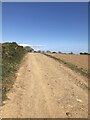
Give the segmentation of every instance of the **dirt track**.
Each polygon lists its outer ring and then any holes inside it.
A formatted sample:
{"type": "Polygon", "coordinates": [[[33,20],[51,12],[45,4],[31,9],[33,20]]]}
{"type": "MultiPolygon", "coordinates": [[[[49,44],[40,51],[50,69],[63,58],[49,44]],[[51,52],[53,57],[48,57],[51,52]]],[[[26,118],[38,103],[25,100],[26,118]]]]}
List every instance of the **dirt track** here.
{"type": "Polygon", "coordinates": [[[87,118],[88,114],[88,96],[87,83],[87,79],[71,70],[53,59],[41,54],[37,53],[28,53],[25,57],[17,74],[16,82],[15,83],[13,88],[8,94],[8,98],[10,99],[6,101],[4,106],[3,107],[3,113],[2,117],[5,118],[69,118],[67,117],[76,118],[87,118]]]}

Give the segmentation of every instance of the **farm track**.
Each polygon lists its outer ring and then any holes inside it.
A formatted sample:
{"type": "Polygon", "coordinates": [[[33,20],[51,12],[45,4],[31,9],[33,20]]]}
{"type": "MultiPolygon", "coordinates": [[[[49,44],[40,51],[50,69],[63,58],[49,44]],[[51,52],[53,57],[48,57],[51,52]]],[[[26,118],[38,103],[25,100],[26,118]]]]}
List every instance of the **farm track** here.
{"type": "Polygon", "coordinates": [[[28,53],[23,60],[21,64],[21,66],[17,74],[16,82],[15,83],[12,90],[7,94],[8,98],[8,100],[4,102],[5,104],[2,109],[2,117],[5,118],[87,118],[88,116],[88,82],[87,78],[76,73],[62,64],[58,62],[53,59],[46,56],[42,54],[36,53],[28,53]]]}

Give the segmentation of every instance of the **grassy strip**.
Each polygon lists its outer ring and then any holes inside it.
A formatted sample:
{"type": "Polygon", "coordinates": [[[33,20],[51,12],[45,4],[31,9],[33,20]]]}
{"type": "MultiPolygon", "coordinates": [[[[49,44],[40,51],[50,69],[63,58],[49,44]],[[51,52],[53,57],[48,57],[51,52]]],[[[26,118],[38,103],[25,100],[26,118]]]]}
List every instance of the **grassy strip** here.
{"type": "Polygon", "coordinates": [[[11,43],[3,43],[2,46],[2,101],[3,101],[7,98],[6,93],[12,88],[15,81],[15,72],[17,71],[18,67],[19,64],[23,57],[26,52],[25,50],[22,46],[18,46],[15,42],[11,43]]]}
{"type": "Polygon", "coordinates": [[[88,77],[88,73],[84,70],[81,68],[79,68],[73,64],[65,61],[59,58],[57,58],[51,55],[44,53],[43,54],[51,58],[53,58],[53,59],[58,61],[62,63],[68,67],[76,72],[77,72],[84,76],[88,77]]]}

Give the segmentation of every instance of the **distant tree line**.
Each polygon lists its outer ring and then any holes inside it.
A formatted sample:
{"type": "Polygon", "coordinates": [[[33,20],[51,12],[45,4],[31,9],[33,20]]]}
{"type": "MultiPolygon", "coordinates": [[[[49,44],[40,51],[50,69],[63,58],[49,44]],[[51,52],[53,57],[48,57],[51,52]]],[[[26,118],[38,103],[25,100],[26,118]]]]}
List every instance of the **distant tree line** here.
{"type": "Polygon", "coordinates": [[[67,53],[62,53],[61,51],[55,52],[57,51],[51,51],[49,50],[45,51],[37,50],[39,51],[34,51],[36,54],[36,52],[39,53],[49,53],[62,54],[75,54],[73,52],[67,53]]]}
{"type": "MultiPolygon", "coordinates": [[[[48,51],[40,50],[35,51],[33,48],[29,47],[31,46],[26,46],[25,48],[27,52],[42,53],[53,53],[58,54],[56,53],[61,54],[75,54],[72,52],[68,53],[64,53],[60,51],[57,52],[55,51],[46,50],[48,51]]],[[[85,52],[81,52],[78,54],[83,55],[90,55],[89,53],[85,52]]]]}
{"type": "Polygon", "coordinates": [[[89,53],[85,52],[80,52],[80,55],[89,55],[89,53]]]}

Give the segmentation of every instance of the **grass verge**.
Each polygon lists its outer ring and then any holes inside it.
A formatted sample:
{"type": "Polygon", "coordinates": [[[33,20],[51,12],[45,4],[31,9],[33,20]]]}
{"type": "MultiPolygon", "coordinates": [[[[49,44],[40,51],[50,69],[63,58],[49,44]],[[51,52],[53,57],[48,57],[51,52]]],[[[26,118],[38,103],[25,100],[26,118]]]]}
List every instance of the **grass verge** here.
{"type": "Polygon", "coordinates": [[[2,101],[4,101],[7,97],[6,95],[8,91],[12,88],[15,81],[15,72],[17,71],[19,64],[23,57],[26,52],[24,48],[21,46],[19,46],[14,42],[10,43],[3,43],[2,46],[2,101]]]}
{"type": "Polygon", "coordinates": [[[81,68],[79,68],[75,65],[71,63],[67,62],[66,61],[59,58],[57,58],[51,55],[45,53],[41,53],[43,54],[51,58],[52,58],[57,61],[63,63],[63,64],[76,72],[77,72],[84,76],[88,77],[88,72],[81,68]]]}

